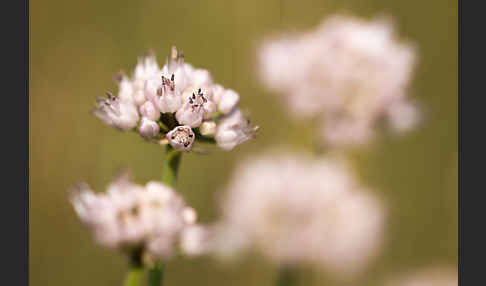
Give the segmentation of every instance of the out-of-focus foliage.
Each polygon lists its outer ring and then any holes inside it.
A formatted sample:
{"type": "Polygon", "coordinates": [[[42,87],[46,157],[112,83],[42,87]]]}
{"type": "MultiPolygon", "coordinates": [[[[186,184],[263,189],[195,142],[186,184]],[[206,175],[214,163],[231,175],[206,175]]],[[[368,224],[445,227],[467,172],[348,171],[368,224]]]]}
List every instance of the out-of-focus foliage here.
{"type": "MultiPolygon", "coordinates": [[[[207,68],[212,72],[216,80],[240,93],[242,109],[248,111],[253,121],[261,127],[257,138],[238,147],[229,153],[209,146],[210,155],[187,154],[183,158],[178,188],[189,204],[198,210],[201,222],[210,222],[217,217],[216,201],[238,159],[277,144],[303,149],[313,145],[313,129],[288,117],[276,97],[262,88],[256,75],[255,50],[258,42],[267,34],[291,29],[309,29],[318,24],[323,17],[338,12],[369,18],[381,13],[392,15],[399,35],[418,44],[419,61],[410,94],[424,106],[424,123],[410,134],[399,137],[383,136],[373,146],[351,152],[362,182],[373,187],[388,203],[387,240],[382,254],[364,275],[354,282],[330,281],[325,273],[317,273],[304,268],[301,285],[375,285],[394,273],[438,263],[456,265],[457,258],[457,3],[453,1],[386,1],[382,0],[354,1],[281,0],[263,1],[252,0],[240,1],[215,0],[201,1],[89,1],[31,0],[30,8],[30,285],[119,285],[126,269],[126,263],[118,253],[97,247],[87,231],[82,228],[67,199],[66,189],[81,179],[88,181],[95,189],[103,189],[120,167],[130,167],[139,184],[160,177],[164,155],[161,147],[145,142],[135,134],[127,135],[107,127],[88,113],[96,97],[106,90],[117,91],[112,76],[121,69],[130,72],[136,64],[137,57],[153,47],[161,64],[173,43],[183,50],[187,59],[196,66],[207,68]]],[[[254,256],[233,265],[225,265],[207,258],[193,260],[177,259],[167,266],[165,285],[269,285],[275,275],[274,268],[259,257],[254,256]]]]}

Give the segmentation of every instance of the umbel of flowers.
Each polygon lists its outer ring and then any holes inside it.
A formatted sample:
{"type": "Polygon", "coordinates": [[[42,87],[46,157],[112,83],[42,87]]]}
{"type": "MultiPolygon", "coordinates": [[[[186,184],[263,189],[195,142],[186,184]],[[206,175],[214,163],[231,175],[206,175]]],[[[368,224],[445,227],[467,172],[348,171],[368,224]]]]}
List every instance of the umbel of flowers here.
{"type": "Polygon", "coordinates": [[[394,32],[393,26],[390,21],[383,19],[368,21],[348,16],[333,16],[325,19],[316,29],[299,33],[289,33],[269,39],[263,42],[258,52],[261,78],[266,87],[282,97],[290,112],[296,117],[315,119],[319,124],[319,134],[324,144],[334,147],[354,146],[369,143],[375,135],[378,127],[388,127],[393,131],[400,132],[414,127],[419,118],[417,107],[407,96],[408,89],[416,59],[415,47],[409,43],[399,41],[394,32]]]}
{"type": "Polygon", "coordinates": [[[133,262],[142,264],[170,258],[176,251],[188,249],[188,254],[197,253],[198,233],[194,231],[203,227],[196,224],[197,213],[184,202],[183,198],[167,185],[154,181],[149,182],[144,186],[133,183],[125,173],[113,181],[104,193],[94,193],[86,183],[80,184],[71,190],[70,198],[76,212],[84,225],[91,230],[96,241],[101,245],[105,247],[118,249],[137,259],[133,262]],[[196,241],[191,244],[187,242],[196,241]]]}
{"type": "Polygon", "coordinates": [[[224,257],[230,258],[248,249],[254,249],[282,267],[293,267],[300,264],[310,264],[329,271],[335,274],[348,276],[360,273],[379,252],[383,236],[385,211],[381,201],[359,184],[346,162],[332,157],[313,158],[308,154],[275,151],[262,156],[249,159],[237,167],[221,200],[222,210],[222,218],[215,228],[215,252],[224,257]]]}
{"type": "Polygon", "coordinates": [[[145,139],[161,144],[169,144],[178,151],[189,152],[195,142],[214,142],[224,150],[229,150],[253,137],[257,128],[252,126],[249,121],[238,108],[239,98],[238,93],[213,82],[212,76],[207,70],[195,68],[184,61],[184,55],[174,47],[164,66],[160,68],[153,53],[140,58],[131,77],[121,73],[115,77],[119,87],[118,97],[108,92],[106,98],[98,98],[96,106],[92,112],[107,124],[119,130],[126,131],[136,131],[145,139]]]}

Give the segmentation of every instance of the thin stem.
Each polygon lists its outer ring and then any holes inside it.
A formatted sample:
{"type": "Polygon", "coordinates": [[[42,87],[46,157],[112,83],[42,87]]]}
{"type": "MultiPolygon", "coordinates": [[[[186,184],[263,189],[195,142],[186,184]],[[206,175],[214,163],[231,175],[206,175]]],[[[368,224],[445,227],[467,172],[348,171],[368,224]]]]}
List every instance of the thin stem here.
{"type": "Polygon", "coordinates": [[[166,154],[166,158],[164,162],[162,173],[162,182],[169,186],[174,187],[176,183],[177,175],[181,156],[181,152],[180,152],[173,148],[169,145],[167,145],[166,154]]]}
{"type": "Polygon", "coordinates": [[[278,274],[275,286],[292,286],[297,285],[298,277],[298,273],[296,268],[294,267],[286,266],[282,266],[279,271],[278,274]]]}
{"type": "Polygon", "coordinates": [[[130,268],[126,275],[123,286],[140,286],[143,284],[141,284],[143,277],[144,271],[141,259],[142,251],[142,249],[136,248],[138,249],[133,249],[130,256],[130,268]]]}
{"type": "Polygon", "coordinates": [[[158,286],[162,285],[163,277],[163,266],[160,262],[156,262],[154,266],[149,270],[149,285],[152,286],[158,286]]]}
{"type": "Polygon", "coordinates": [[[141,284],[143,277],[143,268],[139,266],[135,267],[134,265],[127,273],[124,282],[123,286],[140,286],[143,284],[141,284]]]}

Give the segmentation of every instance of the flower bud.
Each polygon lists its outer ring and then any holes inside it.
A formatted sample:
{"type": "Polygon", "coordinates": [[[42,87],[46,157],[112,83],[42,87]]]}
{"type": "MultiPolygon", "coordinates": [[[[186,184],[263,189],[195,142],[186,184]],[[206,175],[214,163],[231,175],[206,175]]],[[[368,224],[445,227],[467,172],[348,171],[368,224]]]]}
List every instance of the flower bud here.
{"type": "Polygon", "coordinates": [[[134,90],[133,97],[134,103],[138,106],[142,105],[146,100],[145,95],[144,88],[145,90],[145,80],[138,79],[136,80],[135,80],[133,84],[134,90]]]}
{"type": "Polygon", "coordinates": [[[143,117],[140,124],[139,131],[141,136],[147,138],[152,138],[159,134],[160,128],[158,124],[156,122],[149,119],[145,117],[143,117]]]}
{"type": "Polygon", "coordinates": [[[238,103],[239,101],[239,95],[234,90],[228,89],[223,92],[219,102],[218,103],[218,110],[225,114],[230,113],[238,103]]]}
{"type": "Polygon", "coordinates": [[[199,129],[200,133],[202,134],[200,135],[213,137],[215,135],[216,131],[216,123],[213,121],[205,121],[199,126],[199,129]]]}

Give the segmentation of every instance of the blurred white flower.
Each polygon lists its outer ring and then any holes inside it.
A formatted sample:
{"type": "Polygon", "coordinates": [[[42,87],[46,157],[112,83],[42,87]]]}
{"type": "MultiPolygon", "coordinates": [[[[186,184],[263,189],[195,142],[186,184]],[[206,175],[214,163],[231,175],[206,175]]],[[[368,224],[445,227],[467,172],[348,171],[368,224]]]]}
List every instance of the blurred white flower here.
{"type": "Polygon", "coordinates": [[[220,242],[215,251],[227,257],[247,248],[255,248],[278,264],[312,263],[339,274],[354,274],[364,269],[369,261],[376,256],[382,241],[384,222],[384,210],[381,202],[356,182],[345,163],[335,159],[327,158],[313,159],[304,154],[286,154],[279,152],[248,160],[237,168],[224,196],[222,202],[223,217],[217,228],[216,240],[220,242]]]}
{"type": "MultiPolygon", "coordinates": [[[[218,129],[227,131],[226,136],[218,135],[219,145],[228,150],[250,138],[249,129],[244,123],[246,119],[241,116],[237,119],[243,123],[230,128],[227,123],[231,116],[225,116],[236,110],[239,102],[239,95],[234,91],[213,83],[212,77],[208,70],[196,68],[184,61],[184,55],[173,46],[171,53],[164,66],[160,69],[153,52],[139,58],[132,76],[128,77],[123,73],[119,73],[115,78],[119,86],[118,98],[109,94],[107,99],[99,99],[93,113],[107,124],[121,130],[134,130],[147,139],[167,138],[172,147],[182,151],[190,151],[197,133],[204,142],[213,142],[218,129]],[[184,129],[184,134],[175,132],[180,125],[184,129]],[[187,127],[194,130],[187,131],[187,127]]],[[[161,143],[160,139],[151,141],[161,143]]]]}
{"type": "Polygon", "coordinates": [[[288,34],[265,41],[259,49],[259,66],[262,80],[266,87],[278,93],[286,103],[292,114],[304,118],[317,117],[322,119],[322,139],[329,144],[345,144],[354,145],[367,143],[373,136],[380,120],[392,121],[392,125],[403,131],[403,125],[412,126],[418,113],[410,109],[414,107],[408,104],[407,91],[416,59],[414,46],[397,40],[391,22],[381,19],[368,21],[346,16],[334,16],[325,20],[315,29],[301,33],[288,34]],[[407,106],[408,110],[396,109],[397,106],[407,106]],[[402,114],[395,117],[395,111],[402,114]]]}
{"type": "Polygon", "coordinates": [[[406,131],[411,129],[415,127],[419,123],[420,119],[420,113],[417,107],[413,104],[404,102],[400,102],[392,106],[387,110],[390,121],[390,124],[393,130],[400,132],[406,131]]]}
{"type": "Polygon", "coordinates": [[[440,266],[426,268],[420,271],[406,275],[402,275],[393,279],[392,279],[385,284],[387,286],[458,286],[458,274],[456,268],[440,266]]]}
{"type": "Polygon", "coordinates": [[[256,131],[259,127],[253,127],[248,120],[244,117],[239,109],[235,109],[229,114],[221,118],[217,125],[215,136],[216,144],[223,149],[227,150],[231,150],[236,146],[254,137],[256,131]]]}
{"type": "Polygon", "coordinates": [[[118,178],[110,185],[105,193],[94,193],[86,184],[82,184],[77,188],[72,190],[70,198],[76,212],[84,224],[93,231],[96,241],[106,247],[128,250],[136,248],[140,248],[148,252],[154,257],[163,258],[169,257],[180,242],[181,236],[185,228],[189,227],[195,223],[195,212],[191,221],[187,220],[187,213],[195,211],[188,207],[180,196],[167,186],[157,182],[150,182],[143,186],[132,183],[126,175],[118,178]]]}
{"type": "Polygon", "coordinates": [[[174,128],[174,129],[167,133],[166,137],[168,140],[170,145],[177,150],[187,152],[189,152],[195,139],[195,135],[190,126],[178,126],[174,128]]]}
{"type": "Polygon", "coordinates": [[[192,225],[192,226],[185,228],[182,234],[181,243],[181,249],[186,255],[193,256],[197,256],[208,253],[211,249],[211,233],[210,228],[200,225],[192,225]]]}

